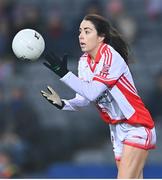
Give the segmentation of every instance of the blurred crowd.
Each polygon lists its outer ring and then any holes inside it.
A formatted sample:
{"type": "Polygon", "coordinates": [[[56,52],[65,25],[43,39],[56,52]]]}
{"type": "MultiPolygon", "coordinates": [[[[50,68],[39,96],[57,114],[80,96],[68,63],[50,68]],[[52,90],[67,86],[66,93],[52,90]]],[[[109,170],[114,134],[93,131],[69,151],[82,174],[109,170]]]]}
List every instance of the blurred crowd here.
{"type": "MultiPolygon", "coordinates": [[[[49,139],[57,134],[48,131],[42,126],[40,112],[38,112],[36,107],[28,100],[28,93],[24,86],[25,82],[21,83],[24,73],[23,68],[27,63],[18,61],[13,54],[11,48],[13,36],[20,30],[27,28],[35,29],[42,34],[46,42],[46,46],[61,55],[64,53],[69,53],[75,58],[80,56],[80,53],[78,41],[78,27],[81,19],[88,13],[95,13],[106,16],[119,31],[132,48],[135,46],[140,35],[138,20],[128,13],[126,3],[122,0],[90,0],[86,1],[78,0],[69,0],[61,1],[55,0],[51,1],[35,0],[0,0],[0,128],[0,177],[10,178],[11,177],[23,177],[23,173],[34,170],[39,170],[53,160],[49,158],[53,151],[52,144],[49,139]],[[80,12],[74,9],[80,9],[80,12]]],[[[162,104],[162,75],[161,71],[152,73],[155,75],[153,76],[155,84],[152,92],[146,102],[153,115],[157,122],[162,118],[161,110],[162,104]]],[[[162,20],[162,0],[144,0],[144,14],[150,23],[162,20]]],[[[68,152],[70,157],[69,151],[73,152],[73,149],[69,150],[63,149],[68,152]]],[[[61,156],[54,159],[59,161],[61,156]]],[[[62,155],[62,160],[65,157],[62,155]]]]}

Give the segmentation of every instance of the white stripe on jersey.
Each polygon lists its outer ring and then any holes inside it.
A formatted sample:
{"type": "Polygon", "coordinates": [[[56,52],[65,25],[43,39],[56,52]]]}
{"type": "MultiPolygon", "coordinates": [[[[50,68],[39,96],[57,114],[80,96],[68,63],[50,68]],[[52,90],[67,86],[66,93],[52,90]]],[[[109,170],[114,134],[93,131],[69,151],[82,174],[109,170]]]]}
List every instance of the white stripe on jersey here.
{"type": "Polygon", "coordinates": [[[135,113],[135,109],[133,107],[128,101],[121,91],[119,90],[117,86],[114,86],[110,91],[111,94],[118,104],[119,108],[123,111],[122,112],[126,118],[127,119],[128,119],[135,113]]]}
{"type": "Polygon", "coordinates": [[[123,77],[122,75],[121,78],[119,80],[120,83],[128,90],[135,95],[137,95],[138,97],[136,89],[135,88],[131,88],[133,87],[129,85],[131,84],[128,84],[128,83],[123,77]]]}

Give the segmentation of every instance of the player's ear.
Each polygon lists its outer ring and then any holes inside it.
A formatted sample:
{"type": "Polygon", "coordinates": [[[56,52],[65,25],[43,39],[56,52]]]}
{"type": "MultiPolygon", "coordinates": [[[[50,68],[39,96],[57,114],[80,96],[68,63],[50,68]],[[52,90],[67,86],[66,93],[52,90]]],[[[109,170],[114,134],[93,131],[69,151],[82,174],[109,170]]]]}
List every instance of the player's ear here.
{"type": "Polygon", "coordinates": [[[99,42],[103,42],[105,38],[104,36],[99,36],[99,39],[98,37],[99,42]]]}

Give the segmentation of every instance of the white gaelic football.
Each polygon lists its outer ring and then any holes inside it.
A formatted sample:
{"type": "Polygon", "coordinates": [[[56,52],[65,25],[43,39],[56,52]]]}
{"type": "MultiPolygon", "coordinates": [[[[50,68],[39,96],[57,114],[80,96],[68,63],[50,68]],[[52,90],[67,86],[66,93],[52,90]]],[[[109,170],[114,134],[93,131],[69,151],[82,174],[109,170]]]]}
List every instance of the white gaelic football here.
{"type": "Polygon", "coordinates": [[[33,61],[38,59],[41,55],[43,52],[45,48],[45,42],[41,34],[36,31],[32,29],[24,29],[20,31],[19,31],[15,36],[12,42],[12,49],[14,53],[18,59],[25,59],[33,61]]]}

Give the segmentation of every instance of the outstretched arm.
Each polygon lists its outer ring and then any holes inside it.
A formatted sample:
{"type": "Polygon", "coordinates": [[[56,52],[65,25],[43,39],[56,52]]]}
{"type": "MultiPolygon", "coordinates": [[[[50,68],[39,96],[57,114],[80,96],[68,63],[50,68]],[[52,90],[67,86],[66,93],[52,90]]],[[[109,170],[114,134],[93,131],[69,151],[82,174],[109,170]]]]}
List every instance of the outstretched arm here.
{"type": "Polygon", "coordinates": [[[42,90],[41,92],[42,96],[46,98],[48,101],[49,102],[55,106],[59,109],[63,110],[67,110],[74,111],[79,110],[83,107],[89,105],[90,102],[86,99],[78,94],[76,94],[75,98],[69,100],[61,99],[59,95],[56,93],[52,87],[48,86],[47,88],[49,92],[46,92],[42,90]]]}
{"type": "Polygon", "coordinates": [[[89,83],[81,80],[71,72],[67,69],[67,55],[64,56],[63,59],[61,59],[53,53],[47,53],[45,56],[46,62],[43,64],[59,76],[61,77],[61,81],[62,81],[77,93],[79,94],[90,101],[94,101],[99,96],[107,89],[107,87],[104,83],[97,81],[93,81],[89,83]]]}
{"type": "Polygon", "coordinates": [[[63,78],[59,79],[76,92],[90,101],[95,101],[97,97],[99,97],[107,88],[107,86],[101,82],[97,81],[86,82],[81,80],[71,72],[67,73],[63,78]]]}

